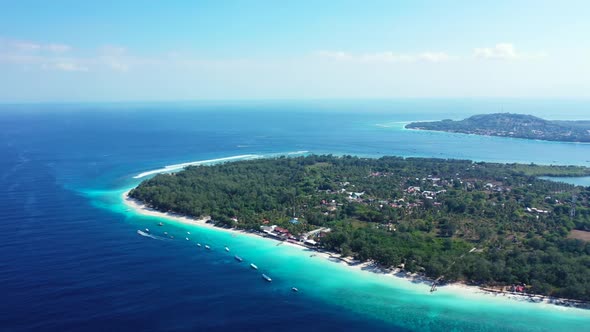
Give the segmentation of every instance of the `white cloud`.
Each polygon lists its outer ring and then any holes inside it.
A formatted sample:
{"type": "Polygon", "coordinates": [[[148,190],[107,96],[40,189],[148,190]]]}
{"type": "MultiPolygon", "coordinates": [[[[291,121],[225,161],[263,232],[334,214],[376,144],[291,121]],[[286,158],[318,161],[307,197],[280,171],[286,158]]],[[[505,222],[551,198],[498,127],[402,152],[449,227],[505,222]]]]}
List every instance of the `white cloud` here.
{"type": "Polygon", "coordinates": [[[68,52],[73,49],[71,46],[57,43],[40,43],[29,41],[16,40],[0,38],[0,64],[7,64],[11,66],[18,66],[27,71],[36,68],[42,70],[52,70],[72,72],[76,71],[81,72],[90,70],[87,66],[83,64],[84,60],[73,57],[64,57],[64,53],[68,52]]]}
{"type": "Polygon", "coordinates": [[[45,45],[44,48],[45,49],[51,52],[58,53],[64,53],[69,51],[73,48],[71,46],[63,44],[47,44],[49,45],[45,45]]]}
{"type": "Polygon", "coordinates": [[[513,44],[509,43],[499,43],[492,47],[476,48],[473,50],[473,54],[476,58],[485,59],[513,60],[524,59],[542,58],[546,56],[546,54],[542,52],[536,53],[522,53],[517,51],[513,44]]]}
{"type": "Polygon", "coordinates": [[[11,42],[7,43],[9,48],[10,47],[11,47],[19,51],[27,52],[32,51],[36,51],[41,50],[42,46],[40,44],[29,42],[21,41],[17,41],[15,42],[11,42]]]}
{"type": "Polygon", "coordinates": [[[418,55],[418,58],[425,61],[434,62],[440,62],[447,61],[451,59],[451,56],[446,53],[442,52],[425,52],[418,55]]]}
{"type": "Polygon", "coordinates": [[[388,51],[384,52],[368,53],[358,56],[358,59],[362,62],[410,62],[415,60],[414,56],[402,54],[398,54],[388,51]]]}
{"type": "Polygon", "coordinates": [[[130,63],[129,59],[124,58],[115,56],[101,56],[98,60],[99,63],[106,66],[111,69],[115,71],[122,72],[127,72],[130,68],[130,63]]]}
{"type": "Polygon", "coordinates": [[[318,55],[322,57],[330,58],[336,60],[352,60],[355,58],[349,53],[344,52],[340,51],[318,51],[317,54],[318,55]]]}
{"type": "Polygon", "coordinates": [[[133,62],[128,55],[127,49],[123,47],[114,45],[106,45],[98,49],[100,54],[98,58],[99,63],[106,66],[111,69],[120,72],[127,72],[130,67],[130,63],[133,62]]]}
{"type": "Polygon", "coordinates": [[[68,62],[58,62],[54,64],[53,63],[53,68],[58,70],[70,72],[84,72],[88,71],[88,68],[82,65],[76,63],[68,62]]]}
{"type": "Polygon", "coordinates": [[[138,56],[131,53],[125,47],[114,45],[107,45],[99,48],[97,54],[93,59],[94,64],[100,66],[104,66],[112,70],[120,72],[126,72],[130,70],[134,67],[139,67],[149,65],[161,65],[166,63],[165,58],[163,57],[158,57],[138,56]]]}
{"type": "Polygon", "coordinates": [[[4,52],[9,52],[23,54],[50,53],[64,53],[69,51],[73,48],[70,46],[65,44],[55,43],[40,43],[29,41],[16,40],[6,39],[0,39],[0,50],[4,52]]]}
{"type": "Polygon", "coordinates": [[[327,58],[338,61],[351,61],[363,63],[387,63],[410,62],[422,61],[429,62],[441,62],[451,60],[451,56],[444,52],[426,52],[415,54],[409,54],[397,53],[389,51],[370,53],[355,54],[341,51],[320,51],[315,53],[321,57],[327,58]]]}
{"type": "Polygon", "coordinates": [[[153,63],[151,59],[129,55],[127,51],[124,47],[109,45],[97,48],[92,55],[83,56],[78,53],[72,52],[73,48],[69,45],[57,43],[40,43],[29,41],[18,41],[0,38],[0,63],[12,65],[21,65],[28,70],[35,66],[40,69],[45,70],[55,70],[71,72],[86,72],[92,69],[105,68],[119,72],[127,72],[132,66],[153,63]]]}

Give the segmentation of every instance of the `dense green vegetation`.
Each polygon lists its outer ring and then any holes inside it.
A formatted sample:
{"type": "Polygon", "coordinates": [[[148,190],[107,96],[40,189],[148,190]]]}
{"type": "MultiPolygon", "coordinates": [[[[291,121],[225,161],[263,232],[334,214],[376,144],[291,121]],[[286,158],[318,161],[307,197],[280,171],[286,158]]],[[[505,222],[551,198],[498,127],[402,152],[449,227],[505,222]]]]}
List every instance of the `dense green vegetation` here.
{"type": "Polygon", "coordinates": [[[556,141],[581,142],[590,142],[590,121],[555,121],[545,120],[534,116],[528,115],[504,113],[476,115],[460,121],[447,120],[431,122],[417,122],[406,125],[406,128],[415,129],[431,130],[475,134],[482,135],[499,136],[556,141]]]}
{"type": "Polygon", "coordinates": [[[420,272],[434,278],[443,276],[446,281],[462,280],[472,283],[491,285],[527,284],[527,291],[563,297],[590,300],[590,243],[568,238],[569,232],[574,229],[590,231],[590,189],[537,179],[536,175],[576,175],[588,173],[586,168],[485,163],[460,160],[384,157],[376,160],[353,157],[310,156],[306,157],[252,160],[208,166],[195,166],[174,174],[161,174],[140,184],[130,195],[161,211],[172,211],[195,217],[209,215],[221,226],[258,230],[262,224],[268,222],[287,228],[294,236],[323,226],[331,228],[332,232],[319,234],[316,239],[321,247],[363,260],[371,259],[387,267],[403,266],[409,272],[420,272]],[[292,217],[299,217],[299,223],[289,223],[292,217]],[[574,205],[576,209],[575,216],[570,213],[574,205]]]}

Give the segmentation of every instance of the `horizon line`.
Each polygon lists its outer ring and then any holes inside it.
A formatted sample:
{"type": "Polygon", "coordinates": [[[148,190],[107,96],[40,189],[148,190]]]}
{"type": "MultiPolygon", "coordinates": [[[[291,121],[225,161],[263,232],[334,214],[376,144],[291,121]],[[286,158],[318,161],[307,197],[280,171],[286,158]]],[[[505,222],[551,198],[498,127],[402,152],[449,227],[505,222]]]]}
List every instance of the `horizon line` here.
{"type": "Polygon", "coordinates": [[[248,103],[265,102],[319,102],[342,101],[356,101],[360,102],[373,101],[415,101],[419,100],[430,101],[442,100],[446,101],[453,100],[492,100],[527,101],[586,101],[590,102],[590,97],[585,96],[573,97],[536,97],[492,96],[483,96],[461,97],[458,96],[454,97],[353,97],[299,98],[238,98],[216,99],[172,99],[150,100],[100,100],[96,101],[86,100],[66,100],[62,101],[52,100],[9,101],[0,101],[0,106],[31,105],[37,105],[41,104],[50,105],[69,105],[124,104],[155,104],[210,103],[227,103],[244,102],[248,103]]]}

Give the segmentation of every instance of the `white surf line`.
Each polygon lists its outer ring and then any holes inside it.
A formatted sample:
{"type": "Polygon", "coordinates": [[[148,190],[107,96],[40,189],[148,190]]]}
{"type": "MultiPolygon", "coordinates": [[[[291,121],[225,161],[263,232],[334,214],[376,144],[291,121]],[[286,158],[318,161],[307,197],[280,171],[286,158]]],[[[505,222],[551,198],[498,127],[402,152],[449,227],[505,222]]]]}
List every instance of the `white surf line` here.
{"type": "Polygon", "coordinates": [[[229,157],[207,160],[197,161],[178,164],[170,165],[164,167],[159,169],[148,171],[141,173],[133,177],[136,179],[145,177],[150,175],[155,174],[174,171],[175,170],[179,170],[188,166],[205,164],[206,163],[211,163],[220,162],[239,159],[250,159],[259,158],[262,156],[256,155],[249,154],[251,155],[241,155],[229,157]]]}
{"type": "MultiPolygon", "coordinates": [[[[403,127],[405,128],[405,124],[406,125],[412,123],[433,122],[438,122],[443,120],[414,120],[410,121],[395,121],[375,124],[375,126],[386,128],[396,127],[400,125],[404,125],[403,127]]],[[[457,119],[452,121],[461,121],[457,119]]]]}
{"type": "Polygon", "coordinates": [[[149,171],[143,172],[133,177],[133,178],[137,179],[145,177],[150,175],[180,170],[188,166],[199,165],[210,163],[217,163],[225,161],[238,160],[244,160],[260,158],[269,157],[273,157],[287,155],[297,155],[302,154],[309,153],[309,151],[300,151],[281,153],[261,155],[250,154],[227,157],[222,158],[190,162],[171,165],[165,166],[165,167],[149,171]]]}

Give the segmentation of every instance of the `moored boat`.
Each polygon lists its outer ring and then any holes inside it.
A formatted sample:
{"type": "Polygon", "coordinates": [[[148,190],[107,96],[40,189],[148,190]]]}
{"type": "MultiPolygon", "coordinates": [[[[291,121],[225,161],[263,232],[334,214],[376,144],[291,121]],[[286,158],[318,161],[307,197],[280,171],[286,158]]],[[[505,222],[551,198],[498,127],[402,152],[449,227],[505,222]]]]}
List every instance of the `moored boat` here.
{"type": "Polygon", "coordinates": [[[299,292],[298,288],[294,287],[293,286],[291,290],[294,292],[299,292]]]}
{"type": "Polygon", "coordinates": [[[207,245],[205,245],[205,249],[210,250],[210,247],[207,245]]]}
{"type": "Polygon", "coordinates": [[[269,282],[272,282],[272,279],[265,274],[262,274],[263,279],[264,279],[269,282]]]}
{"type": "Polygon", "coordinates": [[[225,247],[225,251],[229,252],[231,250],[227,247],[225,247]]]}
{"type": "Polygon", "coordinates": [[[259,268],[254,264],[252,263],[251,262],[250,267],[256,270],[259,268]]]}
{"type": "Polygon", "coordinates": [[[201,244],[199,243],[196,244],[198,245],[196,246],[201,247],[201,244]]]}

